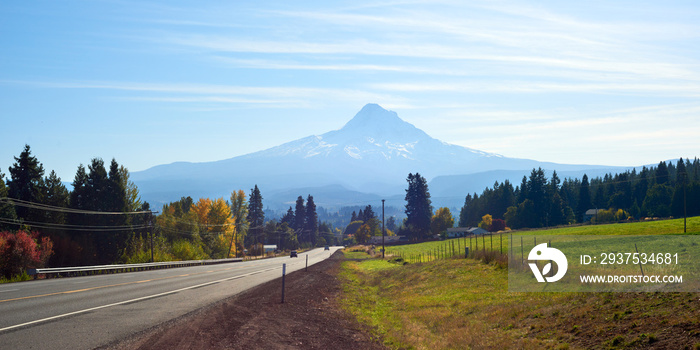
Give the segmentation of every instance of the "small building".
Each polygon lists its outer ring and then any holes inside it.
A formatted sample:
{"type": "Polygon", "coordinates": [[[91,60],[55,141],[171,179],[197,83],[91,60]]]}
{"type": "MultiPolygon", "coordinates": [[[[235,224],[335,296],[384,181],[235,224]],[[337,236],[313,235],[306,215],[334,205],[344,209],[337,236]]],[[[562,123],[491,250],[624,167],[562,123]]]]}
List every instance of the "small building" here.
{"type": "Polygon", "coordinates": [[[447,228],[447,238],[452,238],[463,237],[471,235],[479,235],[488,234],[487,230],[477,227],[459,227],[455,228],[447,228]]]}
{"type": "Polygon", "coordinates": [[[451,238],[464,237],[468,234],[468,230],[469,228],[462,227],[459,227],[455,228],[448,228],[447,231],[447,238],[451,238]]]}
{"type": "Polygon", "coordinates": [[[468,232],[472,235],[483,235],[488,234],[490,233],[486,230],[482,228],[478,227],[472,227],[468,229],[468,232]]]}
{"type": "Polygon", "coordinates": [[[277,245],[264,245],[263,248],[265,253],[275,252],[277,249],[277,245]]]}
{"type": "Polygon", "coordinates": [[[590,222],[592,218],[597,217],[598,213],[604,210],[602,209],[590,209],[586,211],[583,218],[583,222],[590,222]]]}

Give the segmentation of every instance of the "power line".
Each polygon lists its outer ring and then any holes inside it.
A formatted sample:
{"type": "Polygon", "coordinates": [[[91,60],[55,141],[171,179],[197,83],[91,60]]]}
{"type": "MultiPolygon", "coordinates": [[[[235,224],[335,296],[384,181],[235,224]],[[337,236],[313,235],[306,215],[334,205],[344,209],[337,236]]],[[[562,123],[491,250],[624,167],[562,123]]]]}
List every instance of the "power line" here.
{"type": "Polygon", "coordinates": [[[54,206],[6,197],[2,197],[0,200],[1,203],[7,203],[16,206],[39,210],[78,214],[101,215],[125,215],[152,214],[157,212],[149,211],[119,212],[112,212],[96,211],[76,209],[54,206]]]}
{"type": "Polygon", "coordinates": [[[149,228],[152,227],[148,225],[128,226],[113,226],[115,227],[102,226],[102,228],[98,227],[92,227],[88,226],[80,227],[80,225],[71,225],[47,223],[41,223],[24,221],[16,220],[9,220],[4,218],[0,218],[0,223],[9,224],[20,226],[29,224],[29,226],[38,228],[49,229],[61,229],[73,231],[87,231],[98,232],[121,231],[125,231],[149,228]]]}

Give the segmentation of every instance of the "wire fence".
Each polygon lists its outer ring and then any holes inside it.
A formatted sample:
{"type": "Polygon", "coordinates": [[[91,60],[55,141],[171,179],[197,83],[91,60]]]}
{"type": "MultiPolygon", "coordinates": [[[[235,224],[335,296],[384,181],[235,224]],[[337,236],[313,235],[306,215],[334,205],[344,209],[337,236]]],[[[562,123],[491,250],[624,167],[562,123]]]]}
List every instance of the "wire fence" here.
{"type": "Polygon", "coordinates": [[[439,260],[461,258],[467,258],[483,260],[486,262],[495,261],[502,262],[507,265],[509,248],[508,247],[511,237],[506,231],[501,233],[492,233],[480,235],[469,235],[462,237],[441,241],[428,242],[412,246],[404,246],[387,249],[386,254],[388,258],[398,262],[413,263],[421,263],[439,260]]]}

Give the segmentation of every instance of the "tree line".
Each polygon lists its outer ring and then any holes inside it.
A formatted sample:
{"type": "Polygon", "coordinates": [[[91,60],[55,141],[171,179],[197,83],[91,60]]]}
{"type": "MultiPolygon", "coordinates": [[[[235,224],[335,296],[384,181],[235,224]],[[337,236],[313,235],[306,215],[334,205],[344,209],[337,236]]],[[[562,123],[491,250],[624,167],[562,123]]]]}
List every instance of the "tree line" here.
{"type": "Polygon", "coordinates": [[[30,146],[26,145],[9,170],[9,178],[5,184],[5,175],[0,172],[0,198],[11,199],[0,202],[0,229],[7,233],[32,232],[30,236],[37,242],[51,242],[53,252],[45,263],[54,266],[107,264],[117,261],[131,232],[146,230],[150,217],[149,204],[141,202],[137,187],[129,178],[129,171],[113,159],[107,168],[101,158],[93,158],[86,169],[82,164],[78,167],[70,192],[63,184],[60,178],[52,170],[47,177],[42,163],[32,155],[30,146]],[[105,213],[100,216],[93,212],[105,213]],[[139,215],[130,215],[137,211],[139,215]]]}
{"type": "Polygon", "coordinates": [[[520,185],[515,187],[507,180],[500,183],[496,182],[492,188],[486,188],[482,194],[468,194],[459,216],[459,226],[465,227],[478,225],[488,213],[493,219],[505,220],[509,228],[535,228],[580,223],[591,219],[595,222],[628,220],[649,217],[676,217],[700,215],[700,161],[696,158],[692,161],[680,158],[676,163],[661,162],[656,166],[642,167],[641,171],[634,170],[589,179],[585,173],[580,180],[567,178],[562,181],[554,170],[549,180],[541,168],[532,170],[530,176],[524,176],[520,185]],[[585,216],[589,209],[601,209],[596,217],[585,216]]]}

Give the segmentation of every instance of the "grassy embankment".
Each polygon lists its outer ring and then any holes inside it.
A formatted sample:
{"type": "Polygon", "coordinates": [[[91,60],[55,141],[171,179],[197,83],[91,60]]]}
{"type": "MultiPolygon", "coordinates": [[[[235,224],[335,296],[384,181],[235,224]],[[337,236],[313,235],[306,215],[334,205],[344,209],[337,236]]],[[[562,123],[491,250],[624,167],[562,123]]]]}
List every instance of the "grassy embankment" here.
{"type": "MultiPolygon", "coordinates": [[[[356,260],[344,262],[341,275],[344,285],[343,307],[369,326],[392,348],[444,349],[491,348],[635,348],[643,347],[700,349],[700,293],[508,293],[507,288],[507,269],[497,263],[484,264],[481,260],[457,258],[426,261],[436,256],[439,244],[449,252],[453,243],[432,242],[420,244],[394,247],[387,251],[423,263],[398,264],[376,259],[358,260],[369,256],[365,253],[349,252],[346,256],[356,260]]],[[[634,235],[683,232],[682,220],[576,227],[542,231],[530,231],[525,234],[634,235]]],[[[700,218],[688,219],[688,233],[700,234],[700,218]]],[[[494,249],[498,250],[501,243],[494,238],[494,249]]]]}

